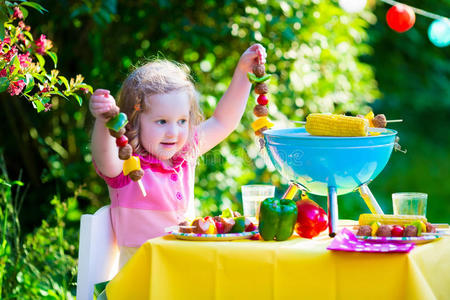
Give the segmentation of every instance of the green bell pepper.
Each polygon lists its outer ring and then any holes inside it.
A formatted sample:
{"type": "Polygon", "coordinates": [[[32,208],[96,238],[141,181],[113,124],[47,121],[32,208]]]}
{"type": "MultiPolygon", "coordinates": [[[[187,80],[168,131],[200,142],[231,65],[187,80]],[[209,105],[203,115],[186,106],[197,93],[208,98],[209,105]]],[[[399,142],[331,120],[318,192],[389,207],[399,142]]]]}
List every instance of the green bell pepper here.
{"type": "Polygon", "coordinates": [[[124,113],[119,113],[118,115],[112,118],[106,123],[106,127],[113,130],[117,132],[122,128],[128,123],[127,115],[124,113]]]}
{"type": "Polygon", "coordinates": [[[283,241],[288,239],[292,235],[297,219],[297,206],[294,200],[271,198],[263,201],[260,206],[259,223],[259,232],[262,238],[267,241],[272,240],[283,241]]]}
{"type": "Polygon", "coordinates": [[[252,84],[259,83],[269,80],[271,76],[271,74],[265,74],[265,75],[261,77],[258,77],[254,74],[249,72],[248,71],[247,76],[249,80],[252,84]]]}

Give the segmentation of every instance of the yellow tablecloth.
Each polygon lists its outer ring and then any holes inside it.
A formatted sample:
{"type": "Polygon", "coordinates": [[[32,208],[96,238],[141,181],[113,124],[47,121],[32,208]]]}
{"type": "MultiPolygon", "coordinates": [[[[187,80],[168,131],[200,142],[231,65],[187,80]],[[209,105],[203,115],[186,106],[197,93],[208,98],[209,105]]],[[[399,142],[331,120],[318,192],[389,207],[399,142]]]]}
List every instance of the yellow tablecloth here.
{"type": "Polygon", "coordinates": [[[393,299],[450,299],[450,238],[442,238],[427,244],[419,245],[408,254],[386,253],[381,254],[330,251],[325,249],[332,240],[324,234],[312,240],[295,237],[283,242],[268,242],[247,240],[228,242],[210,242],[182,241],[170,236],[150,240],[142,246],[131,260],[107,286],[106,291],[109,300],[124,299],[222,299],[226,300],[239,299],[374,299],[382,300],[393,299]]]}

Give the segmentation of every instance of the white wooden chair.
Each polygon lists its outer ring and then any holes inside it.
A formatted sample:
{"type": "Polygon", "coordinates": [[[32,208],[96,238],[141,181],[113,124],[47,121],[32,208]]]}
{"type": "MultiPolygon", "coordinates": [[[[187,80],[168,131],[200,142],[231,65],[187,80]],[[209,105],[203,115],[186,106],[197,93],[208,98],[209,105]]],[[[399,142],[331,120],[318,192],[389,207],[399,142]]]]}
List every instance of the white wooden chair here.
{"type": "Polygon", "coordinates": [[[95,284],[106,281],[111,280],[118,271],[118,264],[119,252],[112,226],[110,214],[110,205],[101,208],[92,215],[88,214],[82,215],[80,225],[79,253],[78,258],[77,296],[77,300],[92,300],[94,296],[94,288],[95,284]]]}

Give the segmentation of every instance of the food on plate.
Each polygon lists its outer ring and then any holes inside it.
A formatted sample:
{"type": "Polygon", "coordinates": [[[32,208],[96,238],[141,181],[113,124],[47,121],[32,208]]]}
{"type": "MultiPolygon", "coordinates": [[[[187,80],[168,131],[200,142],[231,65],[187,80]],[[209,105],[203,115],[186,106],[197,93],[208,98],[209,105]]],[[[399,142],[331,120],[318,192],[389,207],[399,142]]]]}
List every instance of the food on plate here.
{"type": "Polygon", "coordinates": [[[242,216],[238,216],[240,217],[235,217],[234,220],[235,223],[233,227],[232,227],[230,232],[232,233],[236,233],[243,232],[245,231],[246,223],[246,217],[242,216]]]}
{"type": "Polygon", "coordinates": [[[312,238],[319,235],[323,231],[327,228],[328,222],[328,217],[325,211],[315,202],[303,196],[302,199],[296,202],[298,210],[298,215],[295,227],[295,230],[300,237],[308,238],[312,238]]]}
{"type": "Polygon", "coordinates": [[[426,232],[436,233],[434,232],[436,232],[436,228],[435,226],[428,222],[426,222],[426,232]]]}
{"type": "Polygon", "coordinates": [[[398,224],[394,225],[380,224],[380,221],[375,221],[370,225],[360,225],[357,231],[356,235],[361,236],[367,236],[390,237],[414,237],[421,236],[423,232],[436,232],[436,227],[430,223],[426,223],[420,220],[416,220],[412,222],[407,224],[399,225],[398,224]]]}
{"type": "Polygon", "coordinates": [[[392,226],[388,225],[380,225],[376,233],[376,236],[383,237],[391,237],[391,234],[392,226]]]}
{"type": "Polygon", "coordinates": [[[412,225],[408,225],[408,227],[407,225],[404,231],[404,236],[407,237],[416,237],[418,234],[418,230],[416,226],[412,225]]]}
{"type": "Polygon", "coordinates": [[[265,200],[260,204],[259,227],[259,232],[262,238],[266,241],[274,240],[279,241],[287,240],[292,235],[297,219],[297,205],[293,200],[285,199],[270,198],[265,200]]]}
{"type": "Polygon", "coordinates": [[[372,227],[368,225],[361,225],[363,226],[359,226],[357,233],[357,235],[362,236],[371,236],[372,234],[372,227]]]}
{"type": "Polygon", "coordinates": [[[226,218],[219,216],[217,216],[213,218],[216,225],[217,231],[217,233],[221,234],[225,233],[229,233],[235,224],[235,220],[232,218],[226,218]]]}
{"type": "Polygon", "coordinates": [[[212,220],[199,217],[199,218],[194,219],[194,220],[191,225],[192,227],[193,225],[192,231],[193,233],[204,234],[212,234],[216,233],[216,229],[214,221],[212,220]]]}
{"type": "Polygon", "coordinates": [[[312,113],[307,116],[306,124],[305,127],[306,131],[312,135],[321,136],[337,136],[342,137],[349,136],[347,137],[363,136],[367,136],[368,133],[369,123],[367,119],[349,116],[330,114],[312,113]]]}
{"type": "Polygon", "coordinates": [[[186,221],[184,221],[178,224],[179,228],[179,231],[183,233],[192,233],[193,231],[190,225],[191,225],[190,222],[186,221]]]}
{"type": "Polygon", "coordinates": [[[394,225],[391,232],[392,237],[402,237],[404,234],[404,228],[402,226],[394,225]]]}
{"type": "Polygon", "coordinates": [[[256,230],[256,226],[251,222],[251,220],[244,216],[241,216],[239,212],[233,212],[230,208],[224,210],[220,216],[207,216],[203,218],[199,217],[195,218],[192,222],[186,220],[179,223],[178,226],[180,232],[185,233],[208,234],[220,234],[235,233],[250,232],[256,230]]]}
{"type": "Polygon", "coordinates": [[[361,214],[359,218],[359,225],[371,225],[375,222],[378,222],[383,225],[399,225],[403,226],[411,223],[417,221],[421,221],[426,224],[427,220],[426,217],[418,215],[393,215],[383,214],[385,215],[377,214],[361,214]]]}

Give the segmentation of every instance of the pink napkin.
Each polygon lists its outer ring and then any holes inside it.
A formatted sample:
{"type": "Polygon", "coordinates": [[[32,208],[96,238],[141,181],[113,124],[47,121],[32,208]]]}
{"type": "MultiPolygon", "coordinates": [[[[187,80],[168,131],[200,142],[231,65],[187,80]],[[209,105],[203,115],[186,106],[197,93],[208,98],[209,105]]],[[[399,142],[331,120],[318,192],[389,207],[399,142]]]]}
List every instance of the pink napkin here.
{"type": "Polygon", "coordinates": [[[357,239],[355,235],[348,229],[345,228],[338,233],[338,234],[327,248],[329,250],[345,251],[356,252],[376,252],[380,253],[397,252],[407,252],[411,251],[415,247],[414,243],[407,243],[403,244],[390,242],[388,243],[382,243],[368,242],[357,239]]]}

